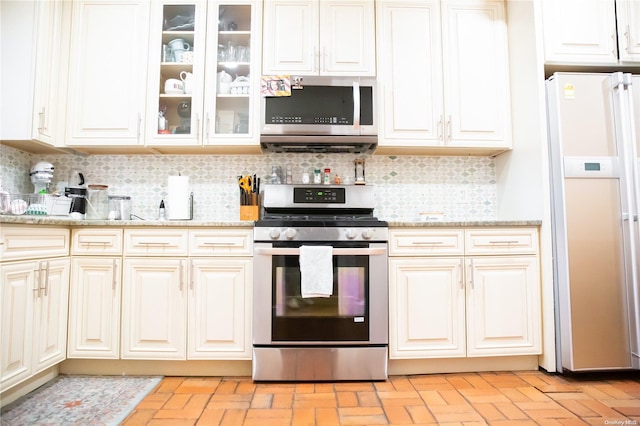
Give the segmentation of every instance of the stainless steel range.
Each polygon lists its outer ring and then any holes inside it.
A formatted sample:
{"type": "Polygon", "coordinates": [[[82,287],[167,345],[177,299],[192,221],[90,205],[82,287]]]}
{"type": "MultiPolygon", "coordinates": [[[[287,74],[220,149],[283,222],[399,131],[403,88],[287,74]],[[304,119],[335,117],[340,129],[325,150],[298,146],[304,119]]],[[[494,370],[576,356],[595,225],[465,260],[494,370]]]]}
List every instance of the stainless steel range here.
{"type": "Polygon", "coordinates": [[[372,216],[375,204],[373,186],[293,185],[266,185],[263,190],[264,217],[256,222],[254,232],[253,349],[253,380],[261,381],[385,380],[387,376],[388,342],[388,280],[387,259],[388,224],[372,216]],[[326,276],[324,292],[310,292],[310,286],[316,285],[326,276]],[[316,261],[310,254],[319,256],[316,261]]]}

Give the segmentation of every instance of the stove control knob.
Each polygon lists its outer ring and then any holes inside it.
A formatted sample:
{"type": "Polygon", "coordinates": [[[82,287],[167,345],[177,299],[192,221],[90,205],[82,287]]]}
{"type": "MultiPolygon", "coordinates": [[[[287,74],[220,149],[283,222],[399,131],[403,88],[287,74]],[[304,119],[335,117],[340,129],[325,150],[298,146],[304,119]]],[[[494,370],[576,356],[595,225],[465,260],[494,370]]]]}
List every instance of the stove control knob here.
{"type": "Polygon", "coordinates": [[[274,240],[279,238],[280,236],[280,230],[277,228],[272,228],[269,232],[269,237],[274,240]]]}
{"type": "Polygon", "coordinates": [[[290,240],[294,238],[295,237],[297,233],[296,229],[292,228],[287,228],[284,233],[286,238],[290,240]]]}
{"type": "Polygon", "coordinates": [[[370,240],[374,235],[374,231],[372,228],[368,228],[362,231],[362,235],[363,239],[368,240],[370,240]]]}
{"type": "Polygon", "coordinates": [[[346,229],[345,232],[345,236],[349,239],[355,239],[357,235],[357,233],[355,229],[346,229]]]}

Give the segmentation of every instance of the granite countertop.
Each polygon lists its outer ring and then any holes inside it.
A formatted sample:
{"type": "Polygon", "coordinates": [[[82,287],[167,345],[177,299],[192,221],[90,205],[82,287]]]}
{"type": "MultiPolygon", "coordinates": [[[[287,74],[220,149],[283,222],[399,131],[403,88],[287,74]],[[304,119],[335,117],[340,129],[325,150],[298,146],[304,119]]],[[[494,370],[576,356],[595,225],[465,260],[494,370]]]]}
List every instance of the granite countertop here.
{"type": "MultiPolygon", "coordinates": [[[[147,227],[151,226],[158,227],[253,227],[254,221],[183,220],[179,221],[137,220],[77,220],[62,216],[5,215],[1,215],[0,223],[11,224],[68,226],[96,226],[103,227],[107,226],[130,227],[147,227]]],[[[470,221],[422,221],[388,220],[389,227],[481,227],[504,226],[538,226],[542,225],[542,220],[492,220],[470,221]]]]}

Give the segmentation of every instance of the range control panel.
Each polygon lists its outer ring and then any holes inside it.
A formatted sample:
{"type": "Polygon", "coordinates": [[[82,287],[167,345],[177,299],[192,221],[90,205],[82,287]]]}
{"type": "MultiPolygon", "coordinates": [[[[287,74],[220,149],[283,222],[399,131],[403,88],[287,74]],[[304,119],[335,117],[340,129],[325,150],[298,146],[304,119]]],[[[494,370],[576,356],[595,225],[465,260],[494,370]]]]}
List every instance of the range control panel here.
{"type": "Polygon", "coordinates": [[[306,187],[296,187],[294,190],[294,203],[307,203],[330,204],[345,204],[345,189],[343,188],[306,187]]]}

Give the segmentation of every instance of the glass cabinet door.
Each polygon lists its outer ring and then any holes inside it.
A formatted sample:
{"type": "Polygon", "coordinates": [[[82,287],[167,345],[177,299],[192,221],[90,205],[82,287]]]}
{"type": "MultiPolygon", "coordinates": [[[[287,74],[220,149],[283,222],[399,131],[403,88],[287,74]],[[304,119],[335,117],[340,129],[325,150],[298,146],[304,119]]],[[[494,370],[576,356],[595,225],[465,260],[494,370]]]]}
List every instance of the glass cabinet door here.
{"type": "Polygon", "coordinates": [[[260,58],[261,1],[241,1],[214,2],[209,4],[207,51],[205,109],[205,144],[216,145],[258,145],[257,134],[259,104],[260,58]],[[212,27],[217,22],[217,28],[212,27]]]}
{"type": "Polygon", "coordinates": [[[148,127],[148,145],[201,145],[201,124],[203,97],[206,29],[206,1],[186,1],[174,0],[169,3],[162,2],[154,3],[154,9],[152,13],[149,72],[149,90],[147,115],[148,127]]]}

